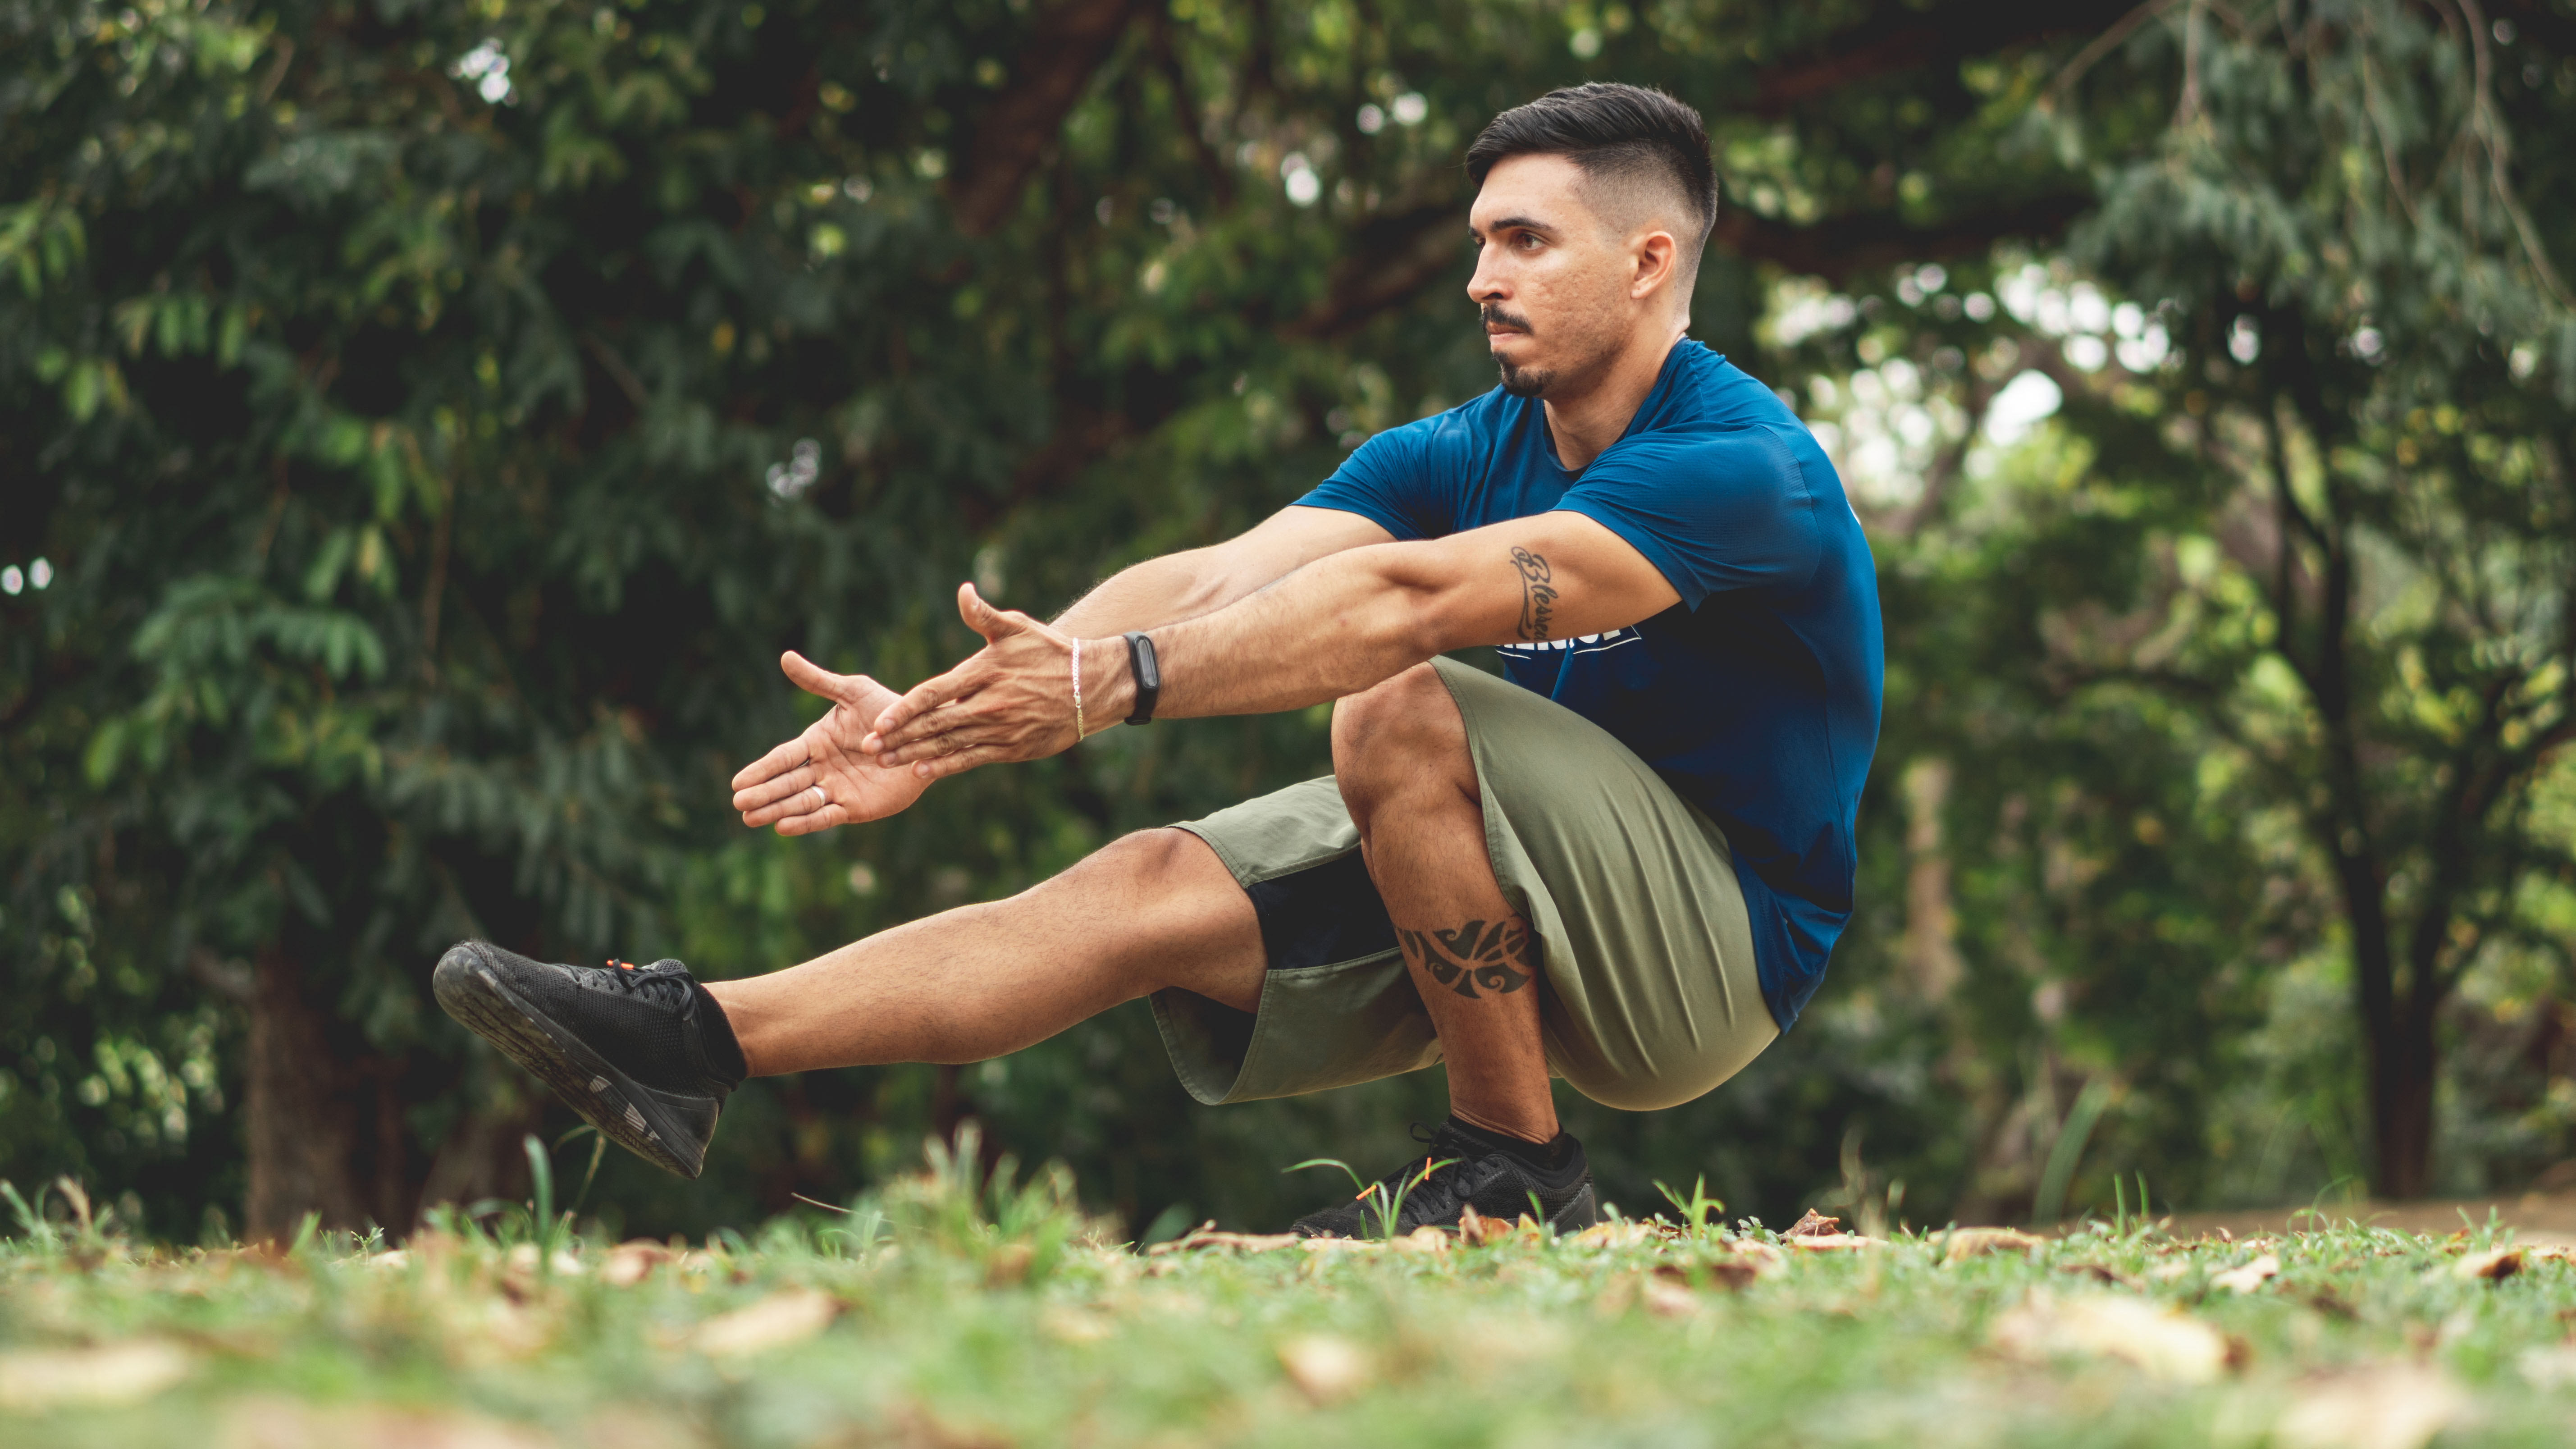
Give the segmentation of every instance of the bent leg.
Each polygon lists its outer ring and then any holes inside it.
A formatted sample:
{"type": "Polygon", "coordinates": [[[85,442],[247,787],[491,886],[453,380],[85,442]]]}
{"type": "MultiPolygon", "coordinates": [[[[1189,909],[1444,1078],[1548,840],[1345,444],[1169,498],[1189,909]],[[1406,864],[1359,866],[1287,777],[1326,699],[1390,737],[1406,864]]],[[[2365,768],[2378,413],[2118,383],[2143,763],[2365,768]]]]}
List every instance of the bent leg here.
{"type": "Polygon", "coordinates": [[[1464,720],[1435,670],[1426,663],[1336,705],[1333,723],[1334,771],[1351,818],[1360,831],[1363,857],[1396,929],[1400,949],[1442,1043],[1455,1115],[1478,1126],[1544,1144],[1558,1133],[1541,1032],[1540,973],[1535,936],[1502,896],[1487,850],[1483,807],[1464,720]]]}
{"type": "Polygon", "coordinates": [[[706,983],[735,1031],[753,1075],[897,1062],[969,1062],[1000,1056],[1044,1039],[1110,1007],[1167,987],[1183,988],[1249,1012],[1259,999],[1265,960],[1255,912],[1242,889],[1203,840],[1168,827],[1122,838],[1057,876],[1004,901],[962,907],[872,935],[801,965],[759,977],[706,983]]]}

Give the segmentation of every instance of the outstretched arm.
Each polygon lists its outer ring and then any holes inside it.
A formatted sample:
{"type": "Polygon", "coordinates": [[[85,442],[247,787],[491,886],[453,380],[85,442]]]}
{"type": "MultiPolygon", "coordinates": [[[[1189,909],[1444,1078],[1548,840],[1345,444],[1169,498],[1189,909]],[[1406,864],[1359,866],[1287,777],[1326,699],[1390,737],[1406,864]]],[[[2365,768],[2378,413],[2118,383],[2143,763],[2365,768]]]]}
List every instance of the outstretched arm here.
{"type": "Polygon", "coordinates": [[[1226,607],[1317,559],[1346,550],[1389,541],[1387,530],[1362,516],[1338,510],[1291,505],[1231,540],[1209,547],[1178,552],[1137,563],[1102,583],[1055,620],[1053,628],[1072,637],[1109,637],[1195,618],[1226,607]]]}
{"type": "MultiPolygon", "coordinates": [[[[1021,614],[1002,615],[963,589],[960,602],[969,622],[993,637],[985,622],[1008,618],[1038,637],[1064,640],[1068,669],[1070,640],[1078,634],[1110,636],[1193,618],[1222,609],[1316,558],[1389,539],[1384,528],[1360,516],[1335,510],[1290,506],[1227,543],[1150,559],[1123,571],[1091,592],[1050,629],[1021,614]]],[[[933,777],[878,758],[863,742],[896,695],[866,675],[833,675],[792,652],[782,658],[782,669],[799,687],[835,702],[832,709],[798,736],[776,747],[734,777],[734,805],[750,827],[774,826],[783,835],[798,835],[892,815],[910,806],[933,777]]],[[[1103,725],[1120,716],[1101,714],[1103,725]]]]}
{"type": "MultiPolygon", "coordinates": [[[[1164,675],[1158,718],[1292,710],[1354,694],[1446,650],[1473,645],[1548,641],[1624,627],[1671,607],[1679,595],[1658,569],[1609,529],[1585,515],[1560,510],[1432,540],[1355,548],[1326,557],[1223,609],[1151,631],[1164,675]]],[[[915,688],[882,714],[864,747],[928,781],[985,763],[1050,755],[1074,742],[1070,676],[1077,647],[1085,681],[1083,714],[1093,731],[1133,710],[1127,648],[1115,638],[1083,640],[984,605],[969,588],[961,591],[961,608],[989,646],[958,667],[915,688]]]]}

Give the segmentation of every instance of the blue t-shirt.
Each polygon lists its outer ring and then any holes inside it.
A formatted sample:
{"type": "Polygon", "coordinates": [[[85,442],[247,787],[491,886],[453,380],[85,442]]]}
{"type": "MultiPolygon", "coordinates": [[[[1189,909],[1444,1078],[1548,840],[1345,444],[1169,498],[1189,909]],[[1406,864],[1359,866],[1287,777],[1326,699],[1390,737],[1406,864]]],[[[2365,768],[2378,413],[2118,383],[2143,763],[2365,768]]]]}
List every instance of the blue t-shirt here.
{"type": "Polygon", "coordinates": [[[1454,409],[1371,437],[1300,504],[1361,514],[1402,540],[1424,539],[1557,509],[1580,513],[1613,530],[1663,573],[1681,602],[1646,621],[1605,634],[1501,648],[1509,678],[1572,709],[1622,741],[1725,831],[1749,910],[1760,986],[1783,1031],[1812,996],[1853,905],[1856,809],[1879,730],[1883,674],[1882,633],[1872,557],[1833,466],[1791,410],[1767,388],[1695,340],[1677,342],[1622,438],[1577,475],[1558,462],[1541,403],[1496,390],[1454,409]]]}

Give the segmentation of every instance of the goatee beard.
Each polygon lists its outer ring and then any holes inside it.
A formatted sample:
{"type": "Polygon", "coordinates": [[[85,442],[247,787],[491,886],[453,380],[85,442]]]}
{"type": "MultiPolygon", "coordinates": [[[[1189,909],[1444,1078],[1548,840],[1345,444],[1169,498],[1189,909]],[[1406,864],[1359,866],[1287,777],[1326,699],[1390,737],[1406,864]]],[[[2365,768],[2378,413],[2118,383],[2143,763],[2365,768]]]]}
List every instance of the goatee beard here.
{"type": "MultiPolygon", "coordinates": [[[[1525,398],[1540,397],[1555,378],[1554,372],[1520,368],[1497,356],[1502,388],[1512,395],[1525,398]]],[[[1512,313],[1498,304],[1488,303],[1479,308],[1481,324],[1489,327],[1498,325],[1515,329],[1526,335],[1532,330],[1527,319],[1512,313]]]]}
{"type": "Polygon", "coordinates": [[[1509,395],[1524,398],[1537,398],[1543,396],[1556,377],[1553,371],[1519,368],[1510,363],[1497,359],[1500,373],[1500,384],[1509,395]]]}

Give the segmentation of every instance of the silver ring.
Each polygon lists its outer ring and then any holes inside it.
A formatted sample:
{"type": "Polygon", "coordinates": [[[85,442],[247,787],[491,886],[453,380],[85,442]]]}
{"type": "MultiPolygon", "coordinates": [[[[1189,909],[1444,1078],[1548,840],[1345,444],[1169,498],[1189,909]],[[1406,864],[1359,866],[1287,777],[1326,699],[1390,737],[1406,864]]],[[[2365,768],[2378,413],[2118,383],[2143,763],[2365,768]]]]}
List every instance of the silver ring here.
{"type": "Polygon", "coordinates": [[[829,796],[821,786],[818,784],[807,787],[817,796],[817,803],[814,809],[818,811],[830,803],[829,796]]]}

